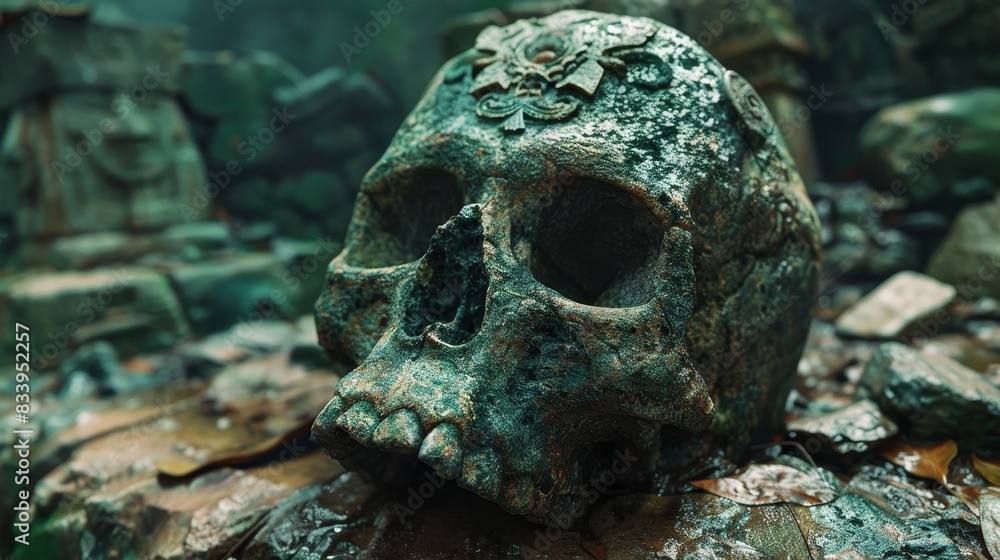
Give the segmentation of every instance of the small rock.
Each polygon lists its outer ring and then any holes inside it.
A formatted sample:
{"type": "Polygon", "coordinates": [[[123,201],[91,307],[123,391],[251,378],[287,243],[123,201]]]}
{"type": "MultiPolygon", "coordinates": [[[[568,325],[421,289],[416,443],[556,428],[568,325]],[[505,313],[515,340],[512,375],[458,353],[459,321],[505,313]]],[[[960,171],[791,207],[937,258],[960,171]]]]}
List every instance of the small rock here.
{"type": "Polygon", "coordinates": [[[100,391],[106,395],[124,393],[132,389],[136,383],[132,378],[141,379],[137,376],[131,376],[125,371],[113,346],[105,341],[97,341],[83,346],[79,350],[60,365],[60,370],[63,376],[70,379],[76,374],[83,373],[95,382],[100,391]]]}
{"type": "Polygon", "coordinates": [[[901,467],[890,463],[875,462],[863,465],[847,485],[847,492],[865,497],[896,518],[908,521],[914,520],[937,524],[941,524],[952,521],[975,523],[975,516],[962,501],[940,485],[925,485],[917,478],[910,475],[901,467]]]}
{"type": "Polygon", "coordinates": [[[978,299],[972,303],[969,309],[968,317],[973,318],[987,318],[996,320],[1000,320],[1000,300],[994,298],[984,297],[978,299]]]}
{"type": "Polygon", "coordinates": [[[956,292],[954,287],[941,283],[925,275],[910,271],[904,271],[894,275],[842,314],[835,323],[839,334],[867,338],[891,339],[906,335],[916,327],[928,330],[929,326],[923,323],[930,318],[936,327],[934,335],[949,318],[944,309],[955,298],[956,292]]]}
{"type": "MultiPolygon", "coordinates": [[[[828,413],[801,417],[788,422],[787,431],[800,435],[810,442],[817,441],[821,446],[825,445],[831,447],[835,453],[844,454],[865,452],[872,446],[898,434],[898,428],[894,422],[886,417],[873,401],[865,399],[841,409],[828,413]]],[[[807,444],[807,449],[817,446],[807,444]]]]}
{"type": "Polygon", "coordinates": [[[861,382],[862,391],[879,404],[882,409],[902,422],[910,435],[918,439],[933,440],[955,439],[960,445],[979,450],[993,450],[1000,444],[1000,389],[988,382],[984,376],[945,357],[919,354],[913,349],[897,343],[886,343],[878,349],[866,366],[861,382]]]}
{"type": "Polygon", "coordinates": [[[921,245],[919,241],[908,235],[898,230],[887,230],[878,233],[875,238],[876,248],[867,260],[869,273],[877,278],[884,278],[896,273],[921,266],[921,245]]]}
{"type": "Polygon", "coordinates": [[[293,325],[283,321],[275,320],[263,320],[236,325],[227,331],[230,340],[234,341],[237,345],[253,350],[264,352],[271,352],[292,346],[295,342],[297,334],[293,325]]]}
{"type": "Polygon", "coordinates": [[[915,560],[960,560],[965,557],[957,544],[946,533],[945,524],[922,523],[918,520],[902,520],[881,508],[877,504],[863,496],[847,493],[832,503],[810,508],[789,507],[798,526],[802,528],[809,545],[810,556],[800,556],[795,558],[815,558],[847,560],[904,558],[915,560]]]}
{"type": "Polygon", "coordinates": [[[989,349],[1000,350],[1000,322],[992,321],[980,321],[969,321],[966,325],[966,329],[977,339],[983,342],[989,349]]]}
{"type": "Polygon", "coordinates": [[[864,172],[869,182],[879,190],[884,189],[909,202],[913,209],[951,210],[973,201],[988,192],[987,181],[994,185],[1000,182],[1000,174],[991,160],[1000,142],[1000,119],[996,118],[1000,102],[1000,88],[979,88],[903,102],[884,108],[868,122],[860,133],[861,151],[864,157],[864,172]],[[978,177],[975,183],[967,181],[978,177]]]}
{"type": "Polygon", "coordinates": [[[96,394],[100,389],[97,382],[88,374],[80,370],[76,370],[69,373],[59,392],[60,398],[68,400],[84,398],[96,394]]]}
{"type": "Polygon", "coordinates": [[[1000,198],[989,202],[968,206],[959,214],[946,238],[931,259],[927,269],[928,273],[938,279],[956,286],[960,294],[969,299],[985,296],[1000,298],[1000,198]]]}
{"type": "MultiPolygon", "coordinates": [[[[810,558],[809,547],[791,512],[791,506],[779,505],[746,506],[711,494],[694,493],[668,496],[634,495],[612,498],[589,518],[589,528],[611,554],[603,558],[676,558],[680,559],[721,558],[733,559],[810,558]]],[[[552,552],[542,545],[561,540],[543,538],[527,542],[540,553],[525,558],[601,558],[582,554],[541,556],[541,551],[552,552]]]]}

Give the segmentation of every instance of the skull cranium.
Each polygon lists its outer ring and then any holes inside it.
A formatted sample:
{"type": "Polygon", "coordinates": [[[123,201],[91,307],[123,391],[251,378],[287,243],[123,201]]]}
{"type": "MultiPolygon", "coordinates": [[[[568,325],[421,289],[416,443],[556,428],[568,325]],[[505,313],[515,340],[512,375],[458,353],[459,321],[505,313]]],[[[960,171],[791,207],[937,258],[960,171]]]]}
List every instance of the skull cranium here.
{"type": "Polygon", "coordinates": [[[635,462],[618,482],[654,481],[662,487],[685,480],[722,460],[738,461],[756,435],[770,433],[804,342],[817,279],[818,241],[815,215],[769,114],[752,88],[678,31],[650,20],[575,10],[484,31],[474,49],[447,64],[364,182],[344,249],[330,264],[327,289],[316,306],[322,345],[361,364],[341,381],[337,394],[314,424],[313,437],[348,467],[374,469],[387,464],[387,454],[412,457],[510,511],[549,521],[563,519],[593,497],[586,484],[626,448],[635,462]]]}

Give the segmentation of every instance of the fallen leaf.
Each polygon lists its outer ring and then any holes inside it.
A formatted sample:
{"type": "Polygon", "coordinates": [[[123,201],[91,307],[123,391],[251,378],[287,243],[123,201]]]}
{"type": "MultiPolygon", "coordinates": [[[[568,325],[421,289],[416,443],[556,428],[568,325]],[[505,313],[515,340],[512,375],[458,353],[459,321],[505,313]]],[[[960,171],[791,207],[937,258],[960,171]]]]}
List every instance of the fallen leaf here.
{"type": "Polygon", "coordinates": [[[957,456],[959,446],[953,441],[948,441],[931,447],[919,447],[904,443],[896,442],[889,445],[881,451],[881,455],[891,462],[901,467],[914,476],[934,480],[948,487],[947,475],[952,460],[957,456]]]}
{"type": "Polygon", "coordinates": [[[202,461],[198,461],[174,455],[156,462],[155,466],[160,473],[167,476],[181,478],[209,468],[249,463],[267,455],[281,446],[284,442],[307,434],[313,420],[310,419],[286,434],[280,434],[274,437],[262,440],[258,443],[247,448],[230,451],[226,450],[211,456],[202,461]]]}
{"type": "Polygon", "coordinates": [[[908,444],[897,442],[891,445],[882,451],[882,456],[891,462],[901,467],[912,475],[938,482],[953,495],[964,502],[974,514],[979,515],[979,489],[970,486],[950,483],[948,479],[949,468],[958,453],[958,445],[953,441],[947,441],[941,444],[930,447],[919,447],[908,444]]]}
{"type": "Polygon", "coordinates": [[[808,506],[815,506],[831,502],[839,496],[840,488],[832,474],[822,469],[801,462],[794,467],[784,464],[751,464],[742,473],[724,478],[694,481],[691,484],[717,496],[723,497],[744,505],[758,505],[786,503],[808,506]]]}
{"type": "Polygon", "coordinates": [[[980,497],[981,525],[985,542],[988,550],[994,560],[1000,559],[1000,489],[994,488],[987,488],[982,492],[980,497]]]}
{"type": "Polygon", "coordinates": [[[991,484],[996,486],[1000,486],[1000,459],[990,460],[982,459],[974,454],[973,455],[973,464],[976,471],[986,480],[991,484]]]}

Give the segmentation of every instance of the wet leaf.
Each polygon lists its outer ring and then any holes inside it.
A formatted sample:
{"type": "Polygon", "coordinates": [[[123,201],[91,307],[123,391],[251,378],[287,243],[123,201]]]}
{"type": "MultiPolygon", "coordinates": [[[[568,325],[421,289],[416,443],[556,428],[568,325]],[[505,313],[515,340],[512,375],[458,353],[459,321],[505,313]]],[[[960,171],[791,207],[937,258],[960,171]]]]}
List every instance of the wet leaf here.
{"type": "Polygon", "coordinates": [[[979,490],[970,486],[959,484],[952,484],[948,479],[949,469],[958,452],[957,444],[953,441],[948,441],[932,447],[919,447],[904,443],[897,442],[882,451],[882,455],[891,462],[901,467],[909,473],[918,477],[933,480],[939,483],[952,494],[966,504],[974,514],[979,515],[979,506],[978,502],[979,490]]]}
{"type": "Polygon", "coordinates": [[[230,450],[224,450],[202,461],[195,460],[187,457],[173,455],[156,462],[155,466],[160,473],[172,477],[186,477],[205,469],[216,467],[248,463],[265,456],[281,446],[283,442],[305,435],[312,423],[311,418],[287,434],[281,434],[277,436],[265,439],[258,443],[244,449],[230,450]]]}
{"type": "Polygon", "coordinates": [[[983,459],[973,454],[973,464],[976,471],[986,480],[991,484],[996,486],[1000,486],[1000,459],[988,460],[983,459]]]}
{"type": "Polygon", "coordinates": [[[695,486],[715,495],[746,505],[758,505],[786,503],[808,506],[814,506],[828,503],[836,499],[840,493],[840,487],[831,473],[819,468],[815,468],[803,463],[795,467],[783,464],[751,464],[742,473],[728,477],[690,482],[695,486]]]}
{"type": "Polygon", "coordinates": [[[881,451],[881,455],[891,462],[901,467],[914,476],[934,480],[948,487],[947,475],[952,460],[957,456],[959,446],[953,441],[948,441],[931,447],[918,447],[907,443],[897,442],[889,445],[881,451]]]}
{"type": "Polygon", "coordinates": [[[985,542],[988,550],[994,560],[1000,559],[1000,489],[994,488],[988,488],[983,491],[980,498],[981,520],[981,525],[985,542]]]}

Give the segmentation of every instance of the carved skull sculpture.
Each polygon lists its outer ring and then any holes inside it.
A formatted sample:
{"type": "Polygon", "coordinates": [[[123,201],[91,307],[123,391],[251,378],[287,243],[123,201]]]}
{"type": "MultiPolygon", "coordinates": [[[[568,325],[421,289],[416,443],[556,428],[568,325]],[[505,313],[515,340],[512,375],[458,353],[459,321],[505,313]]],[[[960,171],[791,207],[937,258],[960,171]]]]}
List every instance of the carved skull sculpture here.
{"type": "Polygon", "coordinates": [[[473,50],[448,62],[399,131],[385,155],[366,176],[343,252],[330,263],[327,288],[316,306],[321,342],[331,353],[358,362],[313,427],[313,438],[349,468],[386,471],[396,461],[420,462],[512,512],[560,524],[597,497],[593,484],[613,467],[615,484],[647,484],[663,490],[690,478],[723,470],[744,456],[752,440],[771,436],[804,343],[817,281],[817,220],[767,108],[745,80],[724,68],[690,38],[658,22],[577,10],[485,30],[473,50]]]}

